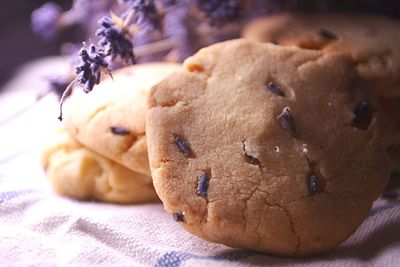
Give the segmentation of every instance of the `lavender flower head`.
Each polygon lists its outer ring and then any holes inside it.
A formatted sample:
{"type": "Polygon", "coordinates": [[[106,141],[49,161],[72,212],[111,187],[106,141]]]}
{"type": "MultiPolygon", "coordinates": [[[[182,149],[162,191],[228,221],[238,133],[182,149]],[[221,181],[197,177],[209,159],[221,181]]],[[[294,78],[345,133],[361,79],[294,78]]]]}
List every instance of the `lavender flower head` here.
{"type": "Polygon", "coordinates": [[[31,15],[31,26],[33,31],[44,39],[48,41],[53,39],[58,31],[57,21],[59,18],[62,11],[61,7],[57,3],[49,2],[34,10],[31,15]]]}
{"type": "Polygon", "coordinates": [[[104,54],[101,50],[97,51],[96,46],[91,44],[88,51],[84,46],[79,53],[80,62],[76,68],[75,71],[78,76],[77,79],[78,82],[84,85],[84,92],[88,93],[92,90],[95,84],[99,84],[102,70],[108,72],[108,63],[104,59],[104,54]]]}
{"type": "Polygon", "coordinates": [[[133,51],[133,45],[130,39],[126,29],[122,25],[118,26],[108,17],[104,17],[99,20],[100,27],[95,34],[100,37],[99,45],[101,46],[105,56],[110,56],[112,61],[118,56],[126,63],[135,64],[135,57],[133,51]]]}

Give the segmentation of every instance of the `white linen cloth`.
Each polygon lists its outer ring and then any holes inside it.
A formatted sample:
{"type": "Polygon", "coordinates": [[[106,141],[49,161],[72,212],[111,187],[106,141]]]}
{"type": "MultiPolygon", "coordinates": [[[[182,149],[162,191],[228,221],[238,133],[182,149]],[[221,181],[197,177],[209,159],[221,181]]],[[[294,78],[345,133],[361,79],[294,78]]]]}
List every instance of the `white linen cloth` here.
{"type": "MultiPolygon", "coordinates": [[[[57,105],[56,98],[48,97],[33,108],[5,124],[0,125],[0,266],[206,266],[400,266],[400,203],[380,201],[376,203],[369,216],[359,228],[354,235],[333,252],[322,256],[305,259],[286,259],[246,250],[229,248],[225,246],[204,241],[188,233],[165,212],[161,204],[135,205],[125,206],[91,202],[80,202],[60,197],[51,192],[40,166],[40,147],[57,126],[57,105]]],[[[43,85],[40,79],[44,74],[65,69],[64,61],[57,58],[42,60],[28,65],[6,87],[6,92],[0,95],[0,121],[31,101],[43,85]]]]}

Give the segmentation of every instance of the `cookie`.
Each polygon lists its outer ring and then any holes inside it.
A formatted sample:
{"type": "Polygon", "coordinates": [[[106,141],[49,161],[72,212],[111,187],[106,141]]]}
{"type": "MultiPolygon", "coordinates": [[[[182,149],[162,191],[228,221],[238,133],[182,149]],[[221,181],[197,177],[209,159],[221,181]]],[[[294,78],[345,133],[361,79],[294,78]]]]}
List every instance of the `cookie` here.
{"type": "Polygon", "coordinates": [[[181,68],[180,65],[173,63],[149,63],[129,67],[116,71],[113,75],[114,79],[108,79],[101,82],[90,94],[84,95],[75,95],[72,97],[69,109],[65,116],[65,124],[67,129],[71,136],[86,147],[134,171],[146,175],[150,177],[145,130],[145,119],[147,110],[146,99],[150,87],[155,84],[169,74],[181,68]]]}
{"type": "Polygon", "coordinates": [[[151,172],[155,188],[167,211],[188,231],[211,242],[287,256],[302,256],[318,254],[334,248],[351,235],[367,215],[372,203],[384,189],[389,177],[388,137],[384,118],[375,95],[366,91],[367,86],[359,78],[352,62],[345,55],[241,40],[232,40],[205,48],[184,62],[184,70],[169,76],[153,88],[149,96],[149,109],[146,128],[151,172]]]}
{"type": "Polygon", "coordinates": [[[93,199],[106,202],[125,204],[132,204],[154,202],[159,201],[153,187],[151,177],[142,174],[128,169],[84,147],[74,140],[64,129],[61,129],[47,145],[43,151],[42,158],[42,163],[52,187],[59,194],[76,199],[85,200],[93,199]]]}
{"type": "Polygon", "coordinates": [[[371,83],[378,95],[389,97],[400,96],[400,23],[392,19],[370,14],[346,14],[324,13],[317,14],[289,13],[284,13],[254,20],[245,27],[242,33],[243,37],[254,41],[271,42],[283,45],[295,45],[303,48],[320,50],[328,52],[342,52],[347,54],[353,59],[360,75],[371,83]]]}
{"type": "Polygon", "coordinates": [[[393,98],[380,97],[379,100],[381,104],[384,113],[389,123],[390,128],[392,133],[392,139],[391,145],[393,146],[400,147],[400,97],[391,97],[393,98]]]}

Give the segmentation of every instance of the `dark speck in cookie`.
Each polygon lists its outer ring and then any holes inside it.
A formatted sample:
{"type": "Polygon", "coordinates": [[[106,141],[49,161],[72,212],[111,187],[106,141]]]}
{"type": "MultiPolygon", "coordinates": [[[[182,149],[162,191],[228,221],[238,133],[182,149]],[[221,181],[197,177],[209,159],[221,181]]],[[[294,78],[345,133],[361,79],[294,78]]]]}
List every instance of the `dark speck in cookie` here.
{"type": "Polygon", "coordinates": [[[354,112],[355,116],[355,118],[353,124],[356,128],[358,128],[364,130],[368,129],[368,127],[372,118],[370,109],[368,105],[365,101],[361,101],[356,108],[354,112]]]}
{"type": "Polygon", "coordinates": [[[209,182],[210,178],[206,172],[203,172],[200,176],[198,182],[197,191],[199,196],[203,198],[205,198],[207,197],[207,193],[209,185],[209,182]]]}
{"type": "Polygon", "coordinates": [[[193,153],[190,147],[187,143],[183,138],[178,136],[177,138],[176,136],[174,141],[179,150],[188,158],[193,157],[193,153]]]}
{"type": "Polygon", "coordinates": [[[285,107],[282,112],[277,118],[277,122],[281,125],[282,128],[286,130],[294,137],[296,136],[296,129],[294,121],[291,115],[288,107],[285,107]]]}
{"type": "Polygon", "coordinates": [[[271,82],[269,83],[268,83],[267,87],[269,90],[277,95],[282,96],[284,96],[284,92],[281,90],[280,86],[275,83],[271,82]]]}
{"type": "Polygon", "coordinates": [[[254,165],[260,165],[260,161],[256,158],[250,155],[249,156],[246,152],[245,156],[246,162],[247,162],[254,165]]]}
{"type": "Polygon", "coordinates": [[[309,195],[312,196],[313,196],[317,193],[319,189],[318,182],[318,177],[314,174],[313,173],[309,176],[308,183],[309,195]]]}
{"type": "Polygon", "coordinates": [[[172,214],[174,221],[179,222],[183,222],[184,220],[184,214],[182,213],[174,213],[172,214]]]}
{"type": "Polygon", "coordinates": [[[115,126],[111,126],[110,129],[113,134],[117,135],[121,135],[125,136],[126,135],[130,135],[131,132],[127,129],[122,127],[115,126]]]}
{"type": "Polygon", "coordinates": [[[320,35],[325,38],[329,40],[336,40],[337,38],[337,36],[333,33],[325,29],[321,29],[319,32],[319,36],[320,35]]]}

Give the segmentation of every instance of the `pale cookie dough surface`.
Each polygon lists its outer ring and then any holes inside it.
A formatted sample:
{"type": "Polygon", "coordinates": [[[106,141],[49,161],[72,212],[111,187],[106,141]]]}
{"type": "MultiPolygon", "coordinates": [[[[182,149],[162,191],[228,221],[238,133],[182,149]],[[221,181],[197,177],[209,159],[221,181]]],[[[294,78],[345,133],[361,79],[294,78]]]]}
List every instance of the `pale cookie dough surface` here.
{"type": "Polygon", "coordinates": [[[59,194],[76,199],[85,200],[95,199],[100,201],[125,204],[130,204],[154,202],[159,200],[153,188],[151,177],[132,171],[84,147],[74,140],[64,129],[60,129],[44,149],[42,155],[42,163],[53,189],[59,194]]]}
{"type": "Polygon", "coordinates": [[[96,86],[92,92],[86,95],[73,95],[71,101],[69,108],[69,112],[65,115],[65,121],[66,127],[70,134],[80,143],[94,151],[134,171],[150,176],[145,131],[145,120],[147,109],[146,98],[151,86],[155,84],[171,73],[180,69],[180,65],[173,63],[147,63],[124,68],[113,73],[114,80],[110,79],[106,79],[96,86]]]}
{"type": "Polygon", "coordinates": [[[331,52],[343,52],[349,55],[355,61],[358,72],[361,76],[372,83],[377,94],[387,96],[400,96],[400,23],[389,18],[366,14],[337,14],[325,13],[317,14],[285,13],[280,15],[270,16],[252,21],[244,28],[242,36],[253,41],[271,42],[283,45],[294,45],[304,48],[320,50],[331,52]]]}
{"type": "Polygon", "coordinates": [[[352,234],[368,213],[372,202],[381,193],[389,178],[389,159],[385,150],[388,145],[387,129],[376,98],[364,91],[366,86],[360,82],[352,63],[343,55],[253,42],[242,40],[233,40],[205,48],[184,62],[185,70],[171,75],[153,88],[150,94],[147,131],[150,165],[155,188],[167,211],[190,232],[210,241],[282,255],[312,255],[334,248],[352,234]],[[355,115],[363,99],[368,108],[355,115]],[[292,124],[287,116],[279,116],[288,107],[292,124]]]}

